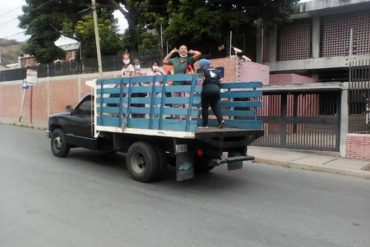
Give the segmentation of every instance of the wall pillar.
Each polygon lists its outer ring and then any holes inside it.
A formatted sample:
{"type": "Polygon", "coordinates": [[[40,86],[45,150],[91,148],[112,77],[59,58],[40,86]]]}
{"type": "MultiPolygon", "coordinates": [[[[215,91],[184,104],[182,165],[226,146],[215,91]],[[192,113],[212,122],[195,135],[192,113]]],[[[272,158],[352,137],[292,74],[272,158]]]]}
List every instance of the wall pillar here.
{"type": "Polygon", "coordinates": [[[256,62],[262,64],[263,62],[264,51],[263,53],[264,46],[264,31],[262,27],[258,27],[257,29],[256,40],[256,62]]]}
{"type": "Polygon", "coordinates": [[[319,58],[320,56],[320,27],[321,25],[320,20],[320,16],[313,16],[312,21],[312,30],[311,47],[312,50],[311,53],[312,58],[319,58]]]}
{"type": "Polygon", "coordinates": [[[343,83],[343,88],[341,92],[341,96],[340,119],[340,142],[339,146],[340,156],[342,157],[346,157],[346,145],[348,130],[349,115],[348,104],[348,91],[349,85],[348,81],[343,83]]]}
{"type": "Polygon", "coordinates": [[[276,62],[277,60],[277,28],[273,28],[275,29],[271,31],[269,35],[269,62],[276,62]]]}

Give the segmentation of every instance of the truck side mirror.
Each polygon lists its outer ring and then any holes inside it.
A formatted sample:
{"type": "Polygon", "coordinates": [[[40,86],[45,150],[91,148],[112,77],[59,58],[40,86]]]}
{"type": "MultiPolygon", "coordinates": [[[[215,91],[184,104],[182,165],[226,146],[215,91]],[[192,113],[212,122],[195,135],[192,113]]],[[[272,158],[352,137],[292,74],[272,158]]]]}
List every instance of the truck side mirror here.
{"type": "Polygon", "coordinates": [[[72,113],[73,109],[74,108],[70,105],[68,105],[65,107],[65,111],[68,112],[72,113]]]}

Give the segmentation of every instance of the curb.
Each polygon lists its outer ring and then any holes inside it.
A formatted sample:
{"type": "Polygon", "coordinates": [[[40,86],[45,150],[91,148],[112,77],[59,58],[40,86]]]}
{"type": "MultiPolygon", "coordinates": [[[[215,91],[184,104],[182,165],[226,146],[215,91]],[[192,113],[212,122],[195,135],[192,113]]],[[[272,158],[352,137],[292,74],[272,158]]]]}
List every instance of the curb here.
{"type": "Polygon", "coordinates": [[[322,165],[312,165],[302,164],[291,162],[283,162],[272,160],[260,158],[255,158],[254,162],[259,163],[263,163],[271,165],[279,166],[288,168],[292,168],[312,171],[329,173],[355,177],[370,180],[370,171],[356,170],[339,168],[329,167],[322,165]]]}

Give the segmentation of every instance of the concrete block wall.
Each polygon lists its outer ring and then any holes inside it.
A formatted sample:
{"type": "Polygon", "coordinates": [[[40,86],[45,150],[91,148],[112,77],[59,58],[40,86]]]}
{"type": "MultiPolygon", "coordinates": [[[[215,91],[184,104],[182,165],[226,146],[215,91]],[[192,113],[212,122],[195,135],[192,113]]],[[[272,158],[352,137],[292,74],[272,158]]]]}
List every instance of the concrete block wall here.
{"type": "Polygon", "coordinates": [[[370,160],[370,151],[369,153],[370,147],[370,134],[347,134],[346,149],[346,156],[347,158],[360,159],[370,160]]]}

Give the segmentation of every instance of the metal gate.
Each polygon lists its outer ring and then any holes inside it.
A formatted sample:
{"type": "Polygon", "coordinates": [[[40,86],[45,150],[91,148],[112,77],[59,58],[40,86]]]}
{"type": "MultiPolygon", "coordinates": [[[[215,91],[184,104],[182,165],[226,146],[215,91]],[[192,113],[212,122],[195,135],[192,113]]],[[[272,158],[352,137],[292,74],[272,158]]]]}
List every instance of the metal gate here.
{"type": "Polygon", "coordinates": [[[313,150],[334,151],[339,151],[340,133],[340,109],[341,91],[337,88],[314,89],[306,90],[301,86],[296,88],[296,90],[282,91],[264,91],[262,100],[263,102],[263,107],[258,113],[259,118],[263,121],[265,135],[252,143],[255,145],[299,149],[313,150]]]}
{"type": "Polygon", "coordinates": [[[350,77],[348,101],[349,105],[349,133],[363,133],[367,134],[370,133],[370,59],[365,59],[363,60],[355,60],[351,61],[349,69],[349,75],[350,77]]]}

